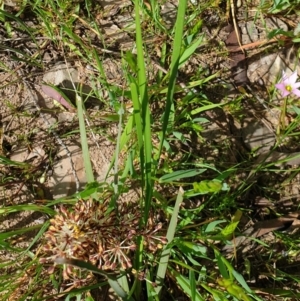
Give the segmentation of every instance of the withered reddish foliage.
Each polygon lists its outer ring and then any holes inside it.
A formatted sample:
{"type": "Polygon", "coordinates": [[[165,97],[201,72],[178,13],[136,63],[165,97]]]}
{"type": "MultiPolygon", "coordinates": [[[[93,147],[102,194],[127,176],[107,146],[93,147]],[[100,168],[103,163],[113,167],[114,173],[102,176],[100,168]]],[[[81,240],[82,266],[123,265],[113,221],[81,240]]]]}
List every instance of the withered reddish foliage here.
{"type": "MultiPolygon", "coordinates": [[[[153,254],[167,242],[165,237],[161,236],[162,228],[162,223],[155,223],[150,217],[147,229],[139,229],[139,222],[141,214],[138,206],[134,205],[123,204],[118,207],[118,216],[115,211],[109,211],[108,202],[101,203],[91,200],[85,201],[80,199],[73,208],[60,207],[56,216],[50,220],[51,225],[45,235],[45,243],[43,247],[44,255],[41,260],[44,262],[54,262],[56,258],[60,258],[77,259],[90,262],[100,269],[107,270],[129,269],[133,266],[131,259],[137,246],[136,243],[137,236],[142,235],[144,239],[145,250],[153,254]]],[[[78,279],[78,275],[74,268],[67,267],[64,271],[64,279],[74,278],[78,279]]]]}

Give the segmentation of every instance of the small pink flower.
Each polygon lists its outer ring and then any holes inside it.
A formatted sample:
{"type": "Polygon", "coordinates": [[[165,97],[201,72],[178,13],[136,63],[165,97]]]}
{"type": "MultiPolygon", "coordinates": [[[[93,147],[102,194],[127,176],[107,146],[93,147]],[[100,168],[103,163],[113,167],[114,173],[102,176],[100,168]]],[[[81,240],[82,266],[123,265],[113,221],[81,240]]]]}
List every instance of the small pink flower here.
{"type": "Polygon", "coordinates": [[[300,97],[300,90],[298,89],[300,86],[300,82],[296,82],[297,80],[297,73],[295,70],[289,77],[283,70],[282,74],[283,73],[282,77],[281,82],[275,85],[276,88],[281,91],[282,97],[285,97],[292,93],[298,97],[300,97]]]}

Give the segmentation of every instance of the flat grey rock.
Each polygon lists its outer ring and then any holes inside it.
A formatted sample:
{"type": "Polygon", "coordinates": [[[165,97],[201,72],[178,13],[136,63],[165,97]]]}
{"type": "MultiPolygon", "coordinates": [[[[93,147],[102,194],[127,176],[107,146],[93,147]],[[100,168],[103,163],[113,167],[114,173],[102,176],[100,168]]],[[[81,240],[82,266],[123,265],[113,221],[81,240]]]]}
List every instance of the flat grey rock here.
{"type": "MultiPolygon", "coordinates": [[[[75,178],[73,174],[70,158],[64,148],[60,147],[58,154],[59,159],[53,166],[53,175],[49,178],[48,187],[54,199],[72,195],[76,192],[76,182],[75,178]]],[[[86,183],[86,178],[85,174],[83,158],[82,153],[79,142],[73,142],[67,143],[68,151],[69,149],[73,163],[73,167],[79,181],[80,187],[78,188],[83,189],[86,183]]]]}
{"type": "Polygon", "coordinates": [[[300,165],[300,153],[296,152],[290,153],[284,153],[276,151],[272,151],[272,146],[273,148],[276,142],[276,137],[263,123],[249,118],[244,120],[244,125],[242,131],[242,138],[245,144],[250,151],[255,151],[258,156],[254,164],[259,164],[262,162],[273,162],[275,166],[288,165],[300,165]]]}
{"type": "Polygon", "coordinates": [[[265,153],[269,151],[274,145],[276,141],[276,138],[274,134],[261,122],[251,119],[245,119],[244,121],[244,125],[242,131],[242,137],[244,142],[248,149],[252,151],[256,151],[261,154],[261,153],[265,153]]]}

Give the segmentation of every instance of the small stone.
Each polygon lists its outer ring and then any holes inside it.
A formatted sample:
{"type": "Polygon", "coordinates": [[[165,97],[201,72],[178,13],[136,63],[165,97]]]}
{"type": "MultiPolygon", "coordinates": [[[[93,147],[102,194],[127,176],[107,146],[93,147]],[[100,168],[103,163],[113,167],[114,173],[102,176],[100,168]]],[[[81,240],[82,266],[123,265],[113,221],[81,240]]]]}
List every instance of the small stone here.
{"type": "Polygon", "coordinates": [[[67,88],[69,88],[70,87],[66,87],[66,83],[72,84],[78,82],[78,71],[74,68],[66,65],[65,63],[60,62],[57,64],[51,69],[47,72],[45,74],[43,77],[43,81],[46,83],[51,84],[57,86],[62,85],[67,88]]]}

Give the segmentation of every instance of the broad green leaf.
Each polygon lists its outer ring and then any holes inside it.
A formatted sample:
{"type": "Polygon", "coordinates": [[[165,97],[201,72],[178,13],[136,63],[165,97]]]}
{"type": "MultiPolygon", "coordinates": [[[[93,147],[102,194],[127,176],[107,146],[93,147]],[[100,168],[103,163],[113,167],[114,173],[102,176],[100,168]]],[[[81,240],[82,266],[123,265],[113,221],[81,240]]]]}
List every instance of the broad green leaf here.
{"type": "Polygon", "coordinates": [[[220,181],[216,180],[204,180],[198,183],[196,182],[193,183],[193,188],[196,193],[206,194],[209,193],[216,193],[222,190],[222,184],[220,181]]]}
{"type": "Polygon", "coordinates": [[[225,238],[226,236],[226,239],[231,239],[232,235],[234,232],[237,226],[238,225],[243,213],[242,212],[242,211],[238,209],[235,213],[232,218],[232,220],[229,225],[226,226],[221,232],[222,236],[223,234],[225,238]]]}
{"type": "Polygon", "coordinates": [[[239,221],[236,222],[232,222],[224,228],[221,232],[222,236],[223,234],[226,239],[231,239],[231,237],[234,232],[236,228],[239,223],[239,221]]]}
{"type": "Polygon", "coordinates": [[[205,228],[205,232],[209,233],[210,232],[214,231],[217,225],[222,224],[220,223],[228,222],[225,219],[223,220],[219,220],[213,221],[207,225],[206,230],[205,228]]]}

